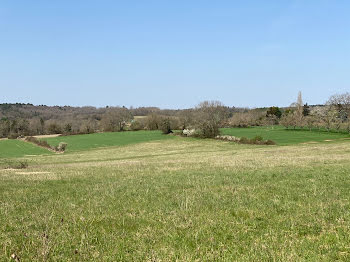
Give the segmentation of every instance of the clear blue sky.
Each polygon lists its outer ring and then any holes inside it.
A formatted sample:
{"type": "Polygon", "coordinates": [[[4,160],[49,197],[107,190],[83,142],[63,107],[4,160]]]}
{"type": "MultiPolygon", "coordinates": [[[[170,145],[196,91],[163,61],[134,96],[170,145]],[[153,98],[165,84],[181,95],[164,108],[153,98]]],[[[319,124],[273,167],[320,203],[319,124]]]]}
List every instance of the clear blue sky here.
{"type": "Polygon", "coordinates": [[[135,1],[73,0],[31,1],[2,0],[0,6],[0,102],[20,102],[53,105],[93,105],[158,106],[162,108],[178,108],[191,107],[203,100],[221,100],[225,105],[254,107],[271,105],[286,106],[296,99],[299,90],[303,92],[304,101],[312,104],[325,102],[331,94],[350,91],[350,0],[306,0],[275,1],[247,0],[235,1],[192,0],[160,1],[144,0],[135,1]]]}

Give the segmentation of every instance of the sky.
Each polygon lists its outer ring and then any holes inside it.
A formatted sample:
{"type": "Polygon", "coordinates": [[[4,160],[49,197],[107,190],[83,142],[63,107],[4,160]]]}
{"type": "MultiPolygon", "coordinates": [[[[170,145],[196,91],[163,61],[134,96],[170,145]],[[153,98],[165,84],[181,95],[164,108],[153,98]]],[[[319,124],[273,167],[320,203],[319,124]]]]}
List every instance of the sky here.
{"type": "Polygon", "coordinates": [[[287,106],[296,100],[298,91],[302,92],[304,101],[313,104],[324,103],[330,95],[350,91],[350,0],[264,0],[216,0],[146,0],[93,0],[55,0],[50,1],[2,0],[0,4],[0,103],[16,102],[51,105],[92,106],[157,106],[161,108],[185,108],[192,107],[205,100],[218,100],[229,106],[244,107],[287,106]]]}

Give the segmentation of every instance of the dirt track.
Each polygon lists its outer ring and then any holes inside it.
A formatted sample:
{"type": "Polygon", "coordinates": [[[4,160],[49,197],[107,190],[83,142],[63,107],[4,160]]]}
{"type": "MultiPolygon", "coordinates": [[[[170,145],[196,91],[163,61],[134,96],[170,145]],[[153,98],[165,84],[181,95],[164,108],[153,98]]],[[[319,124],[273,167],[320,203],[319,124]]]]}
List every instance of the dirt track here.
{"type": "Polygon", "coordinates": [[[39,138],[49,138],[61,136],[63,134],[54,134],[50,135],[40,135],[34,136],[32,137],[39,138]]]}

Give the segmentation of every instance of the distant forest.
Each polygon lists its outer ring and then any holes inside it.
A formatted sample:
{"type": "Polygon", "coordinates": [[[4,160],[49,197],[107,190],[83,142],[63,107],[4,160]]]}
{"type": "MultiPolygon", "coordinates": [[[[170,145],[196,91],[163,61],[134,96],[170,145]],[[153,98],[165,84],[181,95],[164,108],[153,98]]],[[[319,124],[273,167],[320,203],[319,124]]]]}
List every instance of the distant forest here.
{"type": "MultiPolygon", "coordinates": [[[[193,109],[176,110],[168,109],[162,109],[155,107],[141,107],[137,108],[115,107],[107,106],[103,108],[99,108],[88,106],[82,107],[37,105],[20,103],[5,103],[0,105],[0,136],[3,137],[15,138],[21,136],[51,134],[79,134],[109,131],[115,132],[116,131],[134,130],[149,129],[154,130],[160,128],[163,119],[170,119],[172,126],[181,130],[181,119],[189,112],[193,109]]],[[[231,115],[235,112],[243,112],[249,109],[239,109],[226,107],[227,112],[231,115]]]]}
{"type": "Polygon", "coordinates": [[[255,109],[228,107],[217,101],[206,101],[193,108],[176,110],[151,107],[128,108],[124,107],[111,107],[107,106],[103,108],[89,107],[52,106],[17,103],[11,104],[6,103],[0,104],[0,138],[16,138],[20,136],[28,136],[54,134],[72,135],[99,132],[117,132],[130,130],[135,131],[144,129],[153,130],[161,130],[165,133],[175,130],[182,130],[192,128],[202,131],[205,136],[210,137],[217,135],[219,127],[242,127],[272,125],[282,125],[288,128],[305,128],[311,130],[316,128],[331,131],[350,132],[350,93],[334,95],[323,105],[309,105],[303,102],[300,92],[296,102],[288,107],[282,108],[274,106],[267,108],[259,108],[255,109]]]}

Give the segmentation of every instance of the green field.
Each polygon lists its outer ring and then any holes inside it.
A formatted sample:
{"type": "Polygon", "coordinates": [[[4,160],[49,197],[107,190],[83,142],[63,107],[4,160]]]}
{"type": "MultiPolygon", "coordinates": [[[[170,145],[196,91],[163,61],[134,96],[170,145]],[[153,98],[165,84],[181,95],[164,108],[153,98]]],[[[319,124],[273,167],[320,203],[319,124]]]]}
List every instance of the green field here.
{"type": "Polygon", "coordinates": [[[289,145],[301,143],[314,142],[325,142],[325,140],[341,140],[350,138],[350,134],[337,133],[333,132],[321,131],[295,130],[291,129],[288,130],[283,127],[279,126],[275,126],[271,127],[261,127],[239,128],[225,128],[221,129],[222,135],[230,135],[239,137],[243,137],[252,138],[256,136],[262,136],[265,140],[269,139],[275,141],[279,145],[289,145]]]}
{"type": "Polygon", "coordinates": [[[118,143],[123,146],[102,147],[110,144],[99,143],[94,150],[91,141],[89,147],[74,147],[69,154],[54,154],[21,157],[13,160],[29,162],[29,167],[25,169],[0,169],[0,261],[10,261],[10,255],[15,254],[23,261],[350,261],[350,140],[340,140],[336,143],[324,143],[269,146],[243,145],[224,141],[193,139],[169,136],[173,139],[158,139],[135,143],[118,143]]]}
{"type": "MultiPolygon", "coordinates": [[[[115,146],[123,146],[131,144],[160,140],[172,139],[175,137],[163,135],[160,131],[136,131],[131,132],[98,133],[83,135],[65,136],[50,138],[45,138],[51,145],[56,146],[61,142],[65,142],[69,144],[66,153],[89,150],[99,148],[115,146]]],[[[313,142],[338,141],[350,138],[350,136],[346,134],[327,132],[319,132],[303,130],[287,130],[281,127],[256,127],[252,128],[225,128],[221,129],[222,134],[252,138],[257,135],[261,136],[265,139],[270,139],[274,141],[279,145],[288,145],[313,142]]],[[[5,158],[22,157],[26,155],[30,155],[53,154],[47,150],[25,142],[17,140],[0,140],[0,158],[5,158]]]]}
{"type": "Polygon", "coordinates": [[[123,146],[131,144],[151,141],[169,139],[174,138],[171,136],[162,135],[161,131],[131,131],[129,132],[115,132],[97,133],[84,135],[64,136],[57,137],[53,138],[46,138],[45,140],[51,145],[57,146],[61,142],[66,142],[68,145],[67,152],[72,152],[92,149],[97,148],[115,146],[123,146]]]}
{"type": "Polygon", "coordinates": [[[27,155],[33,155],[52,154],[51,152],[45,149],[41,148],[29,143],[19,140],[0,140],[0,158],[6,158],[23,157],[27,155]]]}

